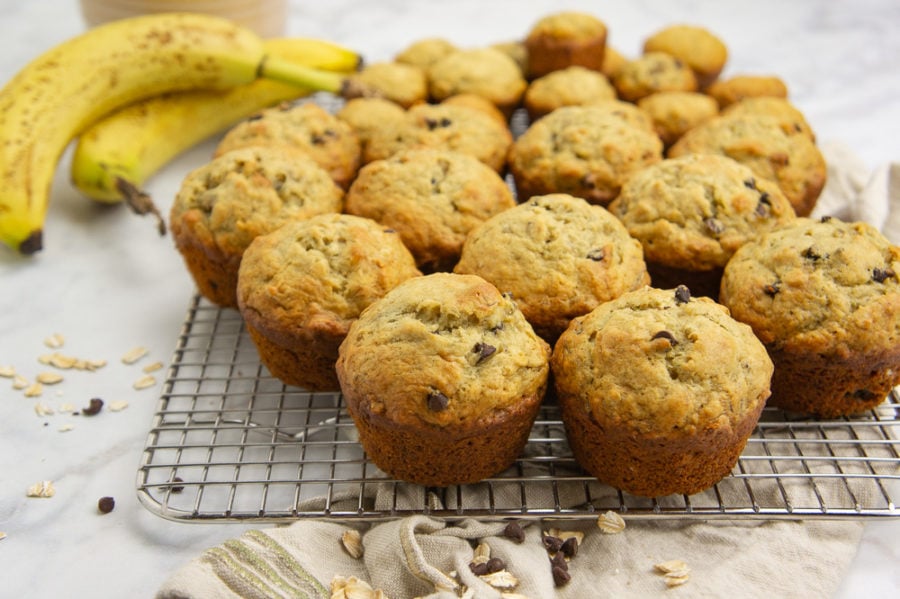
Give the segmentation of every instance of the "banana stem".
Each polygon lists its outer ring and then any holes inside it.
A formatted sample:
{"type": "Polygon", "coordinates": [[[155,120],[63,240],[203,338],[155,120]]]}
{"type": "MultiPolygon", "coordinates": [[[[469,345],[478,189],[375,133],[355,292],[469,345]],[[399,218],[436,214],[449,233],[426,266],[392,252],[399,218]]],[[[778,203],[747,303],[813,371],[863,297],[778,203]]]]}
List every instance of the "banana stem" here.
{"type": "Polygon", "coordinates": [[[341,73],[316,69],[273,56],[267,55],[260,64],[259,75],[264,78],[271,79],[303,87],[312,90],[330,92],[336,94],[340,92],[344,84],[346,76],[341,73]]]}

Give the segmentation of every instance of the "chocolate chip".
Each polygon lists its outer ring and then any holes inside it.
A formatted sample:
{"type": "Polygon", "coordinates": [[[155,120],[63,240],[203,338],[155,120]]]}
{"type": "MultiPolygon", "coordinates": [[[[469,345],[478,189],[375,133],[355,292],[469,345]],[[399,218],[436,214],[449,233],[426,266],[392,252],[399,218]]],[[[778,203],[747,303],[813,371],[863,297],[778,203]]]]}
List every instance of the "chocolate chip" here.
{"type": "Polygon", "coordinates": [[[689,302],[691,298],[690,291],[688,287],[684,285],[679,285],[675,290],[674,294],[676,303],[678,304],[685,303],[689,302]]]}
{"type": "Polygon", "coordinates": [[[561,547],[561,553],[565,555],[566,557],[571,558],[575,557],[577,555],[578,547],[578,540],[574,537],[570,537],[564,541],[561,547]]]}
{"type": "Polygon", "coordinates": [[[473,349],[473,353],[479,354],[476,364],[479,364],[483,361],[488,358],[496,352],[496,347],[488,344],[479,342],[474,345],[473,349]]]}
{"type": "Polygon", "coordinates": [[[449,403],[449,398],[439,391],[431,391],[427,397],[427,405],[429,409],[435,412],[439,412],[445,410],[449,403]]]}
{"type": "Polygon", "coordinates": [[[552,575],[555,587],[560,587],[566,585],[571,579],[571,575],[565,570],[559,567],[555,566],[551,570],[552,575]]]}
{"type": "Polygon", "coordinates": [[[723,232],[725,228],[723,224],[718,220],[714,218],[706,218],[703,222],[706,227],[711,233],[715,234],[719,234],[723,232]]]}
{"type": "Polygon", "coordinates": [[[883,283],[887,279],[896,277],[896,273],[893,269],[888,267],[883,269],[881,268],[874,268],[872,276],[873,280],[879,283],[883,283]]]}
{"type": "Polygon", "coordinates": [[[822,258],[822,257],[814,247],[810,246],[804,250],[801,254],[803,257],[814,262],[822,258]]]}
{"type": "Polygon", "coordinates": [[[115,506],[115,501],[113,497],[109,496],[103,496],[98,501],[98,509],[101,513],[106,514],[112,512],[115,506]]]}
{"type": "Polygon", "coordinates": [[[825,215],[820,218],[820,222],[822,223],[826,223],[830,221],[833,217],[829,215],[825,215]]]}
{"type": "Polygon", "coordinates": [[[473,562],[469,564],[470,571],[477,576],[482,576],[488,574],[488,567],[486,562],[476,563],[473,562]]]}
{"type": "Polygon", "coordinates": [[[523,543],[525,539],[525,532],[521,525],[516,521],[511,521],[504,527],[502,534],[505,537],[510,539],[519,544],[523,543]]]}
{"type": "Polygon", "coordinates": [[[431,118],[425,118],[425,124],[429,130],[434,130],[440,127],[444,128],[449,127],[452,123],[451,118],[443,117],[439,120],[431,118]]]}
{"type": "Polygon", "coordinates": [[[651,339],[652,340],[660,339],[664,339],[668,340],[671,346],[675,346],[678,343],[671,332],[665,330],[661,330],[653,335],[651,339]]]}
{"type": "Polygon", "coordinates": [[[597,249],[594,249],[589,252],[586,257],[593,261],[602,261],[605,257],[605,251],[602,247],[597,249]]]}
{"type": "MultiPolygon", "coordinates": [[[[184,489],[184,485],[174,485],[169,488],[172,493],[181,493],[184,489]]],[[[181,478],[176,476],[172,480],[172,482],[177,483],[185,482],[181,478]]]]}
{"type": "Polygon", "coordinates": [[[743,181],[744,186],[748,188],[749,189],[756,190],[757,189],[755,179],[751,178],[750,179],[743,181]]]}
{"type": "Polygon", "coordinates": [[[771,205],[770,195],[766,192],[762,192],[758,201],[758,203],[755,209],[755,214],[761,217],[768,216],[770,211],[771,205]]]}
{"type": "Polygon", "coordinates": [[[562,540],[557,537],[549,535],[544,535],[542,538],[542,543],[545,549],[549,552],[554,553],[559,551],[562,545],[562,540]]]}
{"type": "Polygon", "coordinates": [[[763,288],[764,293],[765,293],[771,297],[773,297],[780,292],[780,284],[777,282],[769,284],[766,284],[763,288]]]}
{"type": "Polygon", "coordinates": [[[485,564],[488,574],[495,573],[506,569],[506,564],[501,558],[493,557],[488,560],[485,564]]]}
{"type": "Polygon", "coordinates": [[[101,411],[104,404],[103,400],[99,398],[92,398],[89,402],[89,406],[82,409],[81,413],[88,416],[92,416],[97,414],[101,411]]]}
{"type": "Polygon", "coordinates": [[[861,389],[858,389],[852,393],[852,397],[857,400],[866,402],[872,400],[876,398],[876,394],[870,390],[865,388],[861,389]]]}
{"type": "Polygon", "coordinates": [[[561,568],[566,571],[568,571],[568,565],[565,554],[561,551],[557,551],[550,559],[551,567],[557,567],[561,568]]]}

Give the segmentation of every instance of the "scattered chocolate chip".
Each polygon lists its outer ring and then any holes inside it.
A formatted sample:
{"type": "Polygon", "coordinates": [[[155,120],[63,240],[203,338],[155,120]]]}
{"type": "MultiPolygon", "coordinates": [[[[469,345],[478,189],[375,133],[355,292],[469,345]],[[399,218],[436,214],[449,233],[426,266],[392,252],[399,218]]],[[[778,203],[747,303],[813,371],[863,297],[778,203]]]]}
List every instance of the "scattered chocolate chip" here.
{"type": "Polygon", "coordinates": [[[113,497],[107,496],[103,496],[98,501],[98,509],[101,513],[106,514],[112,512],[115,506],[115,501],[113,497]]]}
{"type": "Polygon", "coordinates": [[[439,391],[431,391],[427,397],[427,405],[430,410],[437,412],[445,410],[449,403],[449,398],[439,391]]]}
{"type": "Polygon", "coordinates": [[[712,218],[706,218],[703,222],[706,228],[712,233],[716,235],[722,233],[725,229],[724,225],[718,219],[712,218]]]}
{"type": "Polygon", "coordinates": [[[473,562],[469,564],[470,571],[477,576],[482,576],[488,574],[488,566],[486,562],[476,563],[473,562]]]}
{"type": "Polygon", "coordinates": [[[676,303],[680,304],[689,302],[691,298],[690,291],[688,287],[684,285],[679,285],[675,290],[674,294],[676,303]]]}
{"type": "MultiPolygon", "coordinates": [[[[174,485],[170,487],[171,493],[181,493],[184,489],[184,485],[174,485]]],[[[178,483],[184,482],[182,478],[178,477],[174,477],[171,482],[178,483]]]]}
{"type": "Polygon", "coordinates": [[[561,547],[561,552],[565,557],[572,558],[577,555],[578,547],[578,540],[574,537],[570,537],[564,541],[561,547]]]}
{"type": "Polygon", "coordinates": [[[872,276],[873,280],[879,283],[882,283],[889,278],[893,278],[897,276],[893,269],[888,267],[883,269],[881,268],[874,268],[872,276]]]}
{"type": "Polygon", "coordinates": [[[502,322],[496,324],[496,325],[489,329],[491,333],[496,333],[503,330],[504,326],[502,322]]]}
{"type": "Polygon", "coordinates": [[[761,217],[768,216],[770,211],[771,205],[770,195],[766,192],[762,192],[759,199],[758,203],[755,209],[755,214],[761,217]]]}
{"type": "Polygon", "coordinates": [[[755,179],[751,178],[750,179],[743,181],[744,186],[748,188],[749,189],[756,190],[757,189],[755,179]]]}
{"type": "Polygon", "coordinates": [[[489,574],[501,571],[506,569],[506,563],[501,559],[496,557],[492,557],[484,564],[487,568],[487,573],[489,574]]]}
{"type": "Polygon", "coordinates": [[[776,283],[766,284],[763,288],[764,293],[765,293],[771,297],[773,297],[780,292],[780,285],[777,281],[776,283]]]}
{"type": "Polygon", "coordinates": [[[565,585],[571,580],[571,576],[568,571],[556,566],[551,569],[552,576],[556,587],[560,587],[565,585]]]}
{"type": "Polygon", "coordinates": [[[516,521],[511,521],[504,527],[502,534],[505,537],[510,539],[519,544],[523,543],[525,539],[525,532],[521,525],[516,521]]]}
{"type": "Polygon", "coordinates": [[[557,537],[549,535],[543,535],[542,538],[542,543],[545,549],[549,552],[554,553],[559,551],[562,545],[562,540],[557,537]]]}
{"type": "Polygon", "coordinates": [[[483,361],[488,358],[496,352],[496,347],[488,344],[479,342],[474,345],[473,349],[473,353],[479,354],[476,364],[479,364],[483,361]]]}
{"type": "Polygon", "coordinates": [[[568,571],[568,565],[565,554],[561,551],[557,551],[550,559],[551,567],[557,567],[561,568],[566,571],[568,571]]]}
{"type": "Polygon", "coordinates": [[[92,398],[89,402],[89,406],[84,408],[81,411],[83,415],[92,416],[97,414],[101,411],[104,404],[103,400],[99,398],[92,398]]]}
{"type": "Polygon", "coordinates": [[[326,141],[324,136],[316,134],[313,134],[310,139],[312,145],[323,145],[326,141]]]}
{"type": "Polygon", "coordinates": [[[452,124],[452,120],[446,117],[443,117],[439,120],[431,118],[425,118],[425,124],[429,130],[434,130],[440,127],[444,128],[448,127],[452,124]]]}
{"type": "Polygon", "coordinates": [[[594,249],[589,252],[586,257],[593,261],[602,261],[605,257],[605,251],[602,247],[597,249],[594,249]]]}
{"type": "Polygon", "coordinates": [[[829,215],[825,215],[820,218],[820,222],[822,223],[826,223],[830,221],[833,217],[829,215]]]}
{"type": "Polygon", "coordinates": [[[864,388],[862,389],[858,389],[852,393],[852,398],[862,401],[870,401],[876,398],[876,394],[870,390],[864,388]]]}
{"type": "Polygon", "coordinates": [[[675,346],[678,343],[671,332],[665,330],[661,330],[654,334],[651,338],[651,340],[664,339],[668,340],[671,346],[675,346]]]}
{"type": "Polygon", "coordinates": [[[810,246],[804,250],[801,254],[803,257],[814,262],[822,258],[822,257],[814,247],[810,246]]]}

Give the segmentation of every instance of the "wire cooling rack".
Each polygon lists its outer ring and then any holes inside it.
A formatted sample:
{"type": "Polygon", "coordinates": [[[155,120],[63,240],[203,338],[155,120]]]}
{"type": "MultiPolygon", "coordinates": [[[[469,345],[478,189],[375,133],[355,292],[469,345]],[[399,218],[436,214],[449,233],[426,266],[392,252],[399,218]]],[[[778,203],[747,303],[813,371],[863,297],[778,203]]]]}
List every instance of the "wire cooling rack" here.
{"type": "Polygon", "coordinates": [[[588,518],[610,510],[635,518],[860,518],[900,516],[894,497],[900,496],[900,399],[896,390],[875,410],[841,420],[807,420],[767,407],[732,474],[707,491],[694,495],[647,499],[616,491],[584,473],[572,458],[556,406],[543,406],[522,456],[506,471],[479,484],[444,488],[428,488],[390,479],[369,461],[356,439],[354,426],[338,393],[311,393],[283,385],[262,367],[238,311],[215,307],[196,295],[189,306],[142,456],[137,479],[138,497],[149,510],[165,518],[180,521],[287,521],[303,518],[381,520],[417,514],[448,518],[588,518]]]}

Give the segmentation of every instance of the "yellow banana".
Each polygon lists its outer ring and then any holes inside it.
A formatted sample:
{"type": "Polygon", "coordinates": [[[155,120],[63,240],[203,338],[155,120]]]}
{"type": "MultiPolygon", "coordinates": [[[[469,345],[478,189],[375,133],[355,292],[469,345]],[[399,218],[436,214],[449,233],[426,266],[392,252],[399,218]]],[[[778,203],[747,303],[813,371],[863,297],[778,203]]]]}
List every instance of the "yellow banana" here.
{"type": "MultiPolygon", "coordinates": [[[[74,150],[71,167],[71,178],[75,186],[88,197],[105,202],[118,202],[124,198],[139,212],[152,204],[140,189],[147,179],[179,154],[263,108],[310,94],[312,90],[269,80],[259,80],[225,90],[196,90],[168,93],[131,104],[97,121],[80,135],[74,150]]],[[[306,38],[277,38],[266,40],[265,47],[268,55],[286,59],[311,67],[349,74],[360,67],[362,57],[350,49],[322,40],[306,38]]]]}
{"type": "Polygon", "coordinates": [[[23,68],[0,91],[0,241],[25,255],[43,249],[42,228],[49,200],[51,183],[61,154],[75,136],[100,117],[131,102],[170,91],[201,88],[223,89],[251,82],[261,77],[333,92],[339,91],[345,77],[339,73],[319,70],[265,54],[264,41],[253,32],[225,19],[196,13],[160,13],[115,21],[89,30],[45,52],[23,68]]]}

